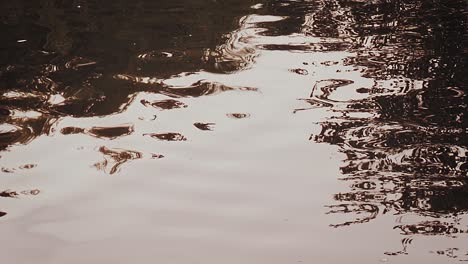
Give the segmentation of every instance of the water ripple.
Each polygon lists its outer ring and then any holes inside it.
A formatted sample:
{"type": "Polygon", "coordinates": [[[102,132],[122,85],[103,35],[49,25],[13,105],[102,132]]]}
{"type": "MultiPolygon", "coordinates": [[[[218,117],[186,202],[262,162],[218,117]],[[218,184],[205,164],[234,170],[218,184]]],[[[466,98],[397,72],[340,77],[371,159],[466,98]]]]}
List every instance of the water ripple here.
{"type": "Polygon", "coordinates": [[[147,134],[143,134],[143,136],[148,136],[164,141],[186,141],[187,139],[186,137],[179,133],[145,133],[147,134]]]}
{"type": "Polygon", "coordinates": [[[94,167],[105,172],[109,174],[114,174],[120,171],[122,165],[132,160],[140,159],[144,155],[140,152],[123,149],[110,149],[104,146],[103,146],[98,149],[104,156],[104,161],[94,164],[94,167]]]}
{"type": "Polygon", "coordinates": [[[132,125],[121,125],[123,126],[103,127],[92,127],[88,129],[81,128],[75,127],[66,127],[61,129],[61,133],[65,135],[76,134],[84,133],[97,138],[114,139],[120,137],[129,135],[133,133],[134,129],[132,125]]]}

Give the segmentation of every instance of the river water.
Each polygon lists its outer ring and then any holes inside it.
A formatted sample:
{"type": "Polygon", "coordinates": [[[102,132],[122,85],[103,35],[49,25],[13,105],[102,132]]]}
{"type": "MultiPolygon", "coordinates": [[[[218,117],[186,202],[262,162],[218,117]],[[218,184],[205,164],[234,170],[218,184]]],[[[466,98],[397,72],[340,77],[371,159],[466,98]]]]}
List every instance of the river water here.
{"type": "Polygon", "coordinates": [[[254,1],[250,0],[106,0],[102,1],[80,0],[0,1],[0,234],[0,255],[3,263],[151,263],[202,264],[367,263],[460,263],[468,260],[468,191],[465,112],[466,108],[466,1],[456,0],[309,0],[254,1]]]}

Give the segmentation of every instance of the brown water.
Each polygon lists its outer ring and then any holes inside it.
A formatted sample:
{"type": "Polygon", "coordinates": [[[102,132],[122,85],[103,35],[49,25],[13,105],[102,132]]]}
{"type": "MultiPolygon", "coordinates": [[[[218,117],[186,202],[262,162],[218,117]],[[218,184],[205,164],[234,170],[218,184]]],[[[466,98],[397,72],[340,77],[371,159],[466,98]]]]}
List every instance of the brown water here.
{"type": "Polygon", "coordinates": [[[336,263],[458,263],[468,260],[468,191],[465,112],[466,108],[466,2],[457,0],[411,1],[310,0],[255,1],[247,0],[211,0],[25,1],[0,1],[0,234],[0,258],[3,263],[213,263],[217,264],[336,263]]]}

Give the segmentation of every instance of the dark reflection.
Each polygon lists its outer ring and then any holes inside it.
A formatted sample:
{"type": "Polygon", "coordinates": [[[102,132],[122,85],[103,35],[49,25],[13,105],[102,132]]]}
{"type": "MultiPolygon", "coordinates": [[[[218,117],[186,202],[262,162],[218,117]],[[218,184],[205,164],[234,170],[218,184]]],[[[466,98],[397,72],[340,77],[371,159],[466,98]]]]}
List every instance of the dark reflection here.
{"type": "MultiPolygon", "coordinates": [[[[468,213],[467,142],[464,122],[466,109],[465,80],[466,53],[464,46],[466,31],[466,2],[457,0],[439,1],[268,1],[267,7],[273,14],[289,16],[286,20],[266,24],[264,35],[277,36],[301,32],[305,36],[318,37],[319,43],[305,44],[281,44],[263,45],[263,49],[311,52],[347,51],[352,54],[343,61],[328,61],[320,64],[336,72],[337,79],[322,79],[314,83],[309,97],[300,99],[306,106],[294,110],[294,113],[326,108],[330,110],[330,116],[327,121],[321,122],[321,132],[311,135],[310,140],[339,146],[346,157],[341,166],[342,180],[349,182],[349,191],[334,195],[336,203],[329,206],[329,214],[342,214],[350,219],[340,223],[332,223],[333,228],[369,222],[383,214],[390,213],[403,217],[409,213],[418,215],[418,222],[395,225],[404,236],[423,235],[457,236],[468,231],[457,220],[459,216],[468,213]],[[340,75],[347,67],[352,67],[364,77],[374,80],[371,87],[359,87],[354,80],[342,79],[340,75]],[[332,68],[342,62],[342,69],[332,68]],[[342,97],[346,93],[355,95],[348,98],[342,97]]],[[[411,240],[405,240],[404,250],[394,254],[404,254],[411,240]]],[[[295,74],[306,74],[300,69],[291,69],[295,74]]]]}
{"type": "MultiPolygon", "coordinates": [[[[457,216],[468,212],[468,187],[466,149],[466,128],[463,123],[466,108],[464,86],[464,73],[466,62],[466,54],[463,46],[466,29],[466,3],[462,1],[385,1],[369,2],[347,1],[317,1],[309,7],[301,5],[279,6],[272,4],[280,13],[297,12],[300,22],[290,25],[291,31],[300,31],[307,35],[326,38],[335,45],[332,49],[355,52],[356,56],[350,56],[345,60],[344,65],[360,67],[363,77],[375,79],[373,87],[354,88],[352,79],[327,79],[316,82],[309,98],[301,99],[312,106],[295,111],[327,107],[331,109],[334,116],[327,121],[321,123],[322,131],[311,136],[310,140],[339,146],[346,158],[341,168],[343,179],[351,184],[349,192],[335,195],[336,204],[330,206],[330,212],[350,215],[352,220],[332,225],[336,227],[368,222],[382,214],[390,213],[403,215],[410,212],[426,217],[444,218],[448,221],[424,221],[419,223],[395,226],[405,235],[454,235],[467,232],[453,221],[457,216]],[[338,96],[341,89],[355,89],[354,93],[365,95],[364,99],[340,100],[338,96]],[[362,118],[358,114],[366,114],[362,118]]],[[[331,63],[323,66],[335,65],[331,63]]]]}
{"type": "Polygon", "coordinates": [[[150,106],[163,110],[167,110],[177,108],[186,108],[189,106],[181,102],[176,100],[170,99],[166,100],[165,100],[150,102],[146,100],[141,100],[141,103],[145,106],[150,106]]]}
{"type": "Polygon", "coordinates": [[[7,190],[0,192],[0,197],[13,198],[17,198],[21,195],[37,195],[41,192],[39,191],[41,190],[35,189],[31,190],[27,190],[19,192],[10,190],[7,190]]]}
{"type": "Polygon", "coordinates": [[[246,113],[230,113],[226,115],[228,116],[227,117],[235,119],[239,119],[248,118],[250,117],[250,114],[246,113]]]}
{"type": "Polygon", "coordinates": [[[164,155],[160,154],[155,154],[153,153],[151,157],[153,158],[151,159],[160,159],[166,157],[164,155]]]}
{"type": "Polygon", "coordinates": [[[6,173],[13,173],[19,169],[19,170],[32,169],[36,167],[38,165],[34,164],[27,164],[14,168],[1,167],[1,172],[6,173]]]}
{"type": "Polygon", "coordinates": [[[148,136],[164,141],[186,141],[187,139],[186,137],[179,133],[174,133],[170,132],[172,133],[151,133],[143,134],[143,136],[148,136]]]}
{"type": "Polygon", "coordinates": [[[252,53],[248,48],[239,47],[234,33],[231,37],[225,34],[237,28],[236,20],[251,9],[252,0],[195,1],[179,0],[151,1],[147,0],[127,1],[59,1],[51,0],[29,1],[0,1],[0,29],[2,36],[0,47],[0,123],[9,125],[0,129],[0,151],[14,144],[26,144],[38,136],[49,133],[50,124],[62,116],[73,116],[78,117],[106,115],[125,110],[135,92],[146,91],[165,94],[174,97],[195,97],[238,88],[226,87],[220,84],[201,82],[188,87],[168,87],[150,80],[160,80],[184,72],[206,71],[225,72],[237,70],[249,60],[243,55],[252,53]],[[137,76],[151,76],[149,83],[143,85],[137,76]],[[34,117],[18,117],[19,113],[34,112],[34,117]]]}
{"type": "Polygon", "coordinates": [[[294,69],[290,69],[291,72],[301,75],[307,75],[309,74],[307,70],[305,69],[298,68],[294,69]]]}
{"type": "Polygon", "coordinates": [[[423,222],[417,224],[409,225],[401,225],[394,227],[401,230],[402,234],[407,235],[421,234],[426,235],[453,235],[461,233],[467,233],[468,230],[463,230],[458,228],[454,226],[454,224],[437,221],[429,221],[423,222]]]}
{"type": "Polygon", "coordinates": [[[103,146],[98,149],[104,156],[104,161],[94,164],[97,169],[109,174],[114,174],[119,171],[121,166],[128,161],[142,158],[143,154],[139,152],[123,149],[110,149],[103,146]]]}
{"type": "Polygon", "coordinates": [[[7,190],[5,191],[0,192],[0,197],[3,197],[14,198],[18,196],[18,193],[14,191],[7,190]]]}
{"type": "Polygon", "coordinates": [[[173,97],[198,97],[206,95],[214,95],[222,92],[229,91],[237,90],[242,91],[257,91],[257,88],[243,87],[231,87],[218,83],[212,83],[201,81],[191,85],[187,87],[181,87],[173,88],[169,87],[161,89],[161,93],[173,97]]]}
{"type": "Polygon", "coordinates": [[[26,144],[30,142],[39,135],[45,134],[48,135],[53,123],[57,120],[54,118],[45,118],[41,117],[35,118],[20,117],[18,118],[8,118],[0,124],[0,151],[7,149],[10,145],[17,144],[26,144]]]}
{"type": "MultiPolygon", "coordinates": [[[[258,91],[258,88],[244,87],[232,87],[221,84],[222,83],[209,82],[202,80],[187,86],[176,87],[167,85],[161,82],[161,80],[145,77],[138,77],[125,75],[118,75],[113,78],[129,81],[133,86],[146,87],[146,90],[159,93],[173,98],[196,97],[214,95],[228,91],[258,91]]],[[[146,100],[142,100],[141,103],[146,106],[151,106],[162,109],[181,108],[185,108],[184,104],[179,101],[169,99],[158,102],[151,103],[146,100]]]]}
{"type": "Polygon", "coordinates": [[[194,126],[199,129],[202,130],[206,131],[210,131],[213,130],[212,126],[216,125],[213,123],[202,123],[196,122],[198,123],[194,123],[194,126]]]}
{"type": "Polygon", "coordinates": [[[73,127],[66,127],[61,129],[61,133],[65,135],[76,134],[84,133],[97,138],[110,139],[114,139],[119,137],[128,135],[132,134],[134,130],[133,126],[129,125],[122,125],[124,126],[104,127],[92,127],[88,129],[73,127]]]}

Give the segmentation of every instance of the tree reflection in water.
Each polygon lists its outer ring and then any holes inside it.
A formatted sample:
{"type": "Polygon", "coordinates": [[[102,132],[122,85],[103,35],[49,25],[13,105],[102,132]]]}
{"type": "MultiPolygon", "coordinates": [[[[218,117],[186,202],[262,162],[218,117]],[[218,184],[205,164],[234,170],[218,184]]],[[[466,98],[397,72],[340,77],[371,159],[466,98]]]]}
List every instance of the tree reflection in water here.
{"type": "Polygon", "coordinates": [[[393,1],[361,3],[350,1],[326,1],[315,13],[306,15],[303,31],[314,36],[351,38],[356,57],[349,57],[346,63],[360,67],[364,76],[376,80],[371,88],[361,88],[356,92],[366,94],[366,98],[346,102],[346,108],[329,99],[338,85],[347,85],[332,80],[318,87],[307,101],[313,106],[330,107],[334,114],[333,118],[321,123],[322,129],[320,133],[312,135],[310,140],[337,145],[346,156],[341,168],[342,180],[350,182],[350,192],[335,194],[336,205],[330,205],[330,213],[357,214],[354,220],[332,225],[336,227],[371,221],[380,214],[391,213],[398,215],[412,213],[441,220],[397,225],[402,234],[445,235],[453,236],[468,231],[467,227],[458,225],[457,216],[468,212],[468,186],[466,152],[466,128],[463,123],[466,108],[463,77],[466,58],[463,43],[466,30],[463,1],[393,1]],[[371,113],[370,117],[356,117],[355,113],[371,113]]]}

